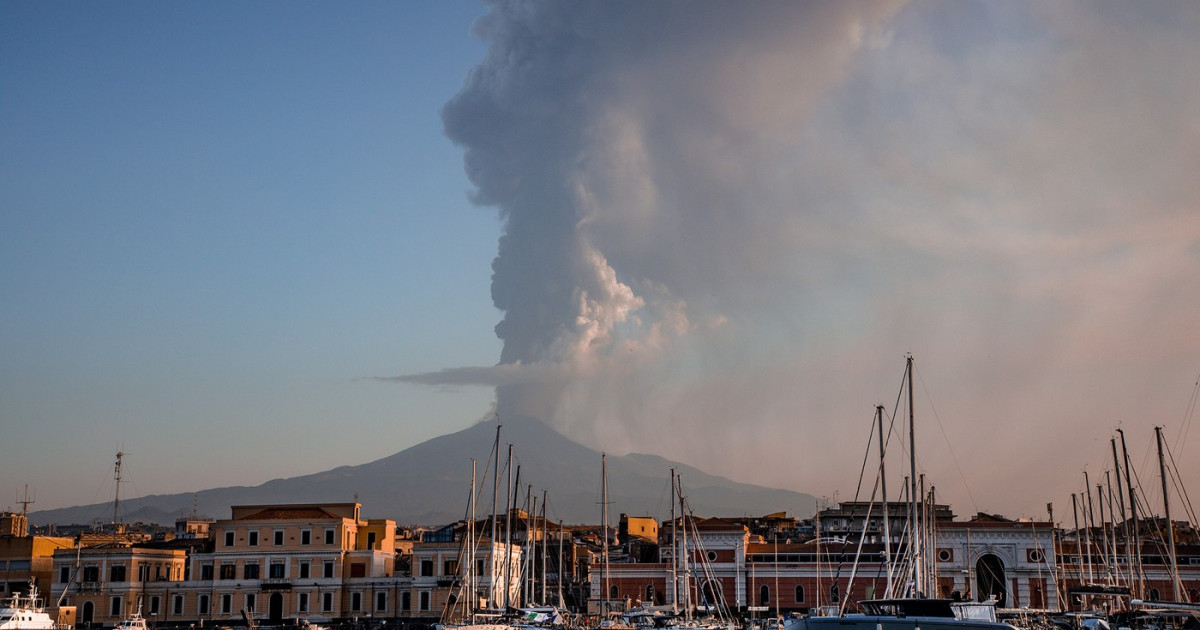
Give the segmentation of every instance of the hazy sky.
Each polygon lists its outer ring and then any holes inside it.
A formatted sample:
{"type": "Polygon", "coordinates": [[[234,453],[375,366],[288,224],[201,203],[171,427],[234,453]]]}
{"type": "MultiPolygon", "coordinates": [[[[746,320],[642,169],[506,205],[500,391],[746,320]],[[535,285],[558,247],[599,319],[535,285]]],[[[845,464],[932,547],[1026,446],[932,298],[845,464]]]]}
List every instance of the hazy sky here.
{"type": "Polygon", "coordinates": [[[1191,432],[1200,351],[1200,6],[1193,3],[789,2],[677,2],[300,4],[248,3],[0,3],[0,418],[0,492],[36,488],[36,509],[111,499],[113,452],[128,451],[128,496],[240,485],[373,460],[489,415],[532,414],[597,449],[654,452],[744,481],[851,499],[877,403],[893,410],[907,352],[917,357],[918,464],[957,511],[1041,517],[1048,501],[1063,519],[1087,469],[1095,483],[1110,465],[1109,438],[1122,427],[1150,502],[1159,505],[1152,426],[1163,425],[1186,486],[1200,488],[1200,429],[1191,432]]]}

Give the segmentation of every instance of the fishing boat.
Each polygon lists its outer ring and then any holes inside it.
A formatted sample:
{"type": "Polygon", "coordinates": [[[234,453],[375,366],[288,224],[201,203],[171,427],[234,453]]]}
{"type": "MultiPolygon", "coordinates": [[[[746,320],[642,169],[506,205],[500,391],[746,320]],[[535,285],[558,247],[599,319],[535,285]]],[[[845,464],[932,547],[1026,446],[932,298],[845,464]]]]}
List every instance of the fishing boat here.
{"type": "Polygon", "coordinates": [[[58,628],[58,624],[46,611],[43,601],[39,597],[36,586],[31,579],[28,592],[24,595],[16,593],[0,607],[0,630],[50,630],[58,628]]]}

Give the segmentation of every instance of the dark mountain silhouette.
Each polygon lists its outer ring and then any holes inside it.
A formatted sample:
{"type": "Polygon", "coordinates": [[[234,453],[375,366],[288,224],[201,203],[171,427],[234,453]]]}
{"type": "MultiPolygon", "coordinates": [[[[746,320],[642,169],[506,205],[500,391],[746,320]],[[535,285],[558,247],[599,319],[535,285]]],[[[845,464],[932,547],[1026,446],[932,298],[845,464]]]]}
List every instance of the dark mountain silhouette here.
{"type": "MultiPolygon", "coordinates": [[[[230,506],[248,504],[340,502],[361,501],[365,517],[394,519],[400,524],[441,525],[464,517],[468,503],[471,458],[475,457],[481,491],[477,511],[481,517],[490,512],[493,480],[489,459],[495,436],[495,423],[483,422],[453,434],[437,437],[376,461],[293,478],[272,480],[254,487],[229,487],[169,495],[152,495],[123,501],[122,521],[171,524],[177,517],[194,513],[211,518],[229,518],[230,506]]],[[[669,471],[673,466],[682,477],[684,491],[695,514],[703,516],[754,516],[783,511],[806,517],[814,513],[816,501],[811,495],[733,482],[653,455],[608,456],[609,514],[614,525],[618,513],[665,518],[670,515],[669,471]]],[[[540,499],[543,490],[549,491],[549,519],[573,523],[600,523],[601,479],[601,454],[563,436],[540,421],[530,418],[513,418],[502,423],[500,459],[503,467],[509,443],[514,445],[514,477],[519,464],[522,506],[528,485],[540,499]]],[[[112,503],[30,512],[29,517],[32,524],[80,524],[111,519],[112,503]]],[[[504,503],[507,472],[501,469],[500,502],[504,503]]]]}

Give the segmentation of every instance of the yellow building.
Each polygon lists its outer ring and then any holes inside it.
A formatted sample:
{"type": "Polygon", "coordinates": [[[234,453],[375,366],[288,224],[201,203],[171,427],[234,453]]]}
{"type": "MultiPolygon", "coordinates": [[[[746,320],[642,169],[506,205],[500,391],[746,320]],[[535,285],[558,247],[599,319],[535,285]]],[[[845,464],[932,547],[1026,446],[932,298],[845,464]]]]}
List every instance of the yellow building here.
{"type": "Polygon", "coordinates": [[[51,578],[53,570],[53,556],[56,550],[74,548],[74,539],[67,537],[41,536],[26,536],[27,529],[24,524],[24,516],[20,514],[8,513],[0,516],[7,527],[0,536],[0,593],[28,592],[30,580],[34,581],[43,596],[51,599],[51,603],[61,594],[61,590],[51,593],[51,578]]]}
{"type": "Polygon", "coordinates": [[[376,611],[386,614],[392,610],[395,589],[391,582],[395,567],[395,521],[378,519],[363,520],[359,503],[325,504],[257,505],[232,507],[232,519],[215,521],[210,529],[211,545],[208,550],[194,554],[190,562],[189,592],[181,613],[182,618],[235,622],[247,616],[267,624],[277,624],[286,619],[305,618],[325,622],[338,618],[365,617],[376,611]]]}
{"type": "Polygon", "coordinates": [[[78,625],[112,625],[139,610],[151,621],[166,620],[173,605],[178,605],[187,574],[188,545],[196,545],[196,541],[153,541],[131,542],[111,541],[77,549],[61,549],[54,554],[55,593],[68,589],[66,603],[76,607],[78,625]]]}

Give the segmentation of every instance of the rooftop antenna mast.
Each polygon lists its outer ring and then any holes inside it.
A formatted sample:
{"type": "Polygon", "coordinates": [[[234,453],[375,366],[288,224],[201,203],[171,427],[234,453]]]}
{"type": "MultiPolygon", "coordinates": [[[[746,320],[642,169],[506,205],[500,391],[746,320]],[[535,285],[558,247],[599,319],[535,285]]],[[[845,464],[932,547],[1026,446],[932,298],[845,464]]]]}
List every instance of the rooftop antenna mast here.
{"type": "Polygon", "coordinates": [[[17,500],[16,502],[22,504],[22,516],[27,516],[28,506],[36,501],[29,498],[29,491],[28,484],[24,484],[24,490],[23,499],[17,500]]]}
{"type": "Polygon", "coordinates": [[[112,523],[115,528],[119,526],[120,485],[122,480],[122,466],[124,454],[121,450],[116,453],[116,459],[114,468],[115,492],[113,512],[112,523]]]}

